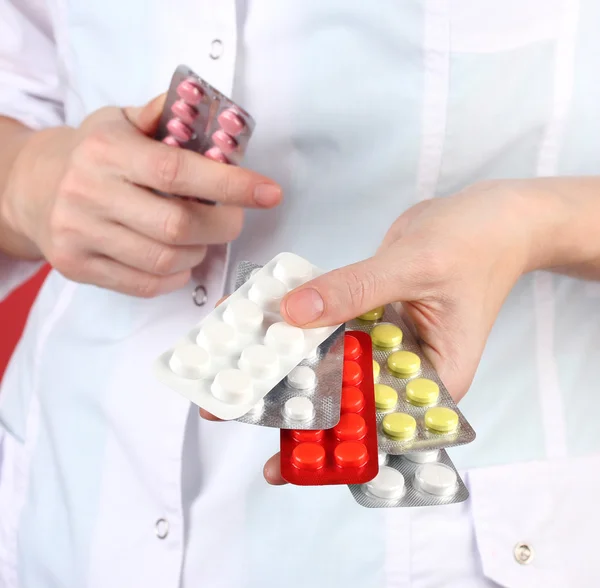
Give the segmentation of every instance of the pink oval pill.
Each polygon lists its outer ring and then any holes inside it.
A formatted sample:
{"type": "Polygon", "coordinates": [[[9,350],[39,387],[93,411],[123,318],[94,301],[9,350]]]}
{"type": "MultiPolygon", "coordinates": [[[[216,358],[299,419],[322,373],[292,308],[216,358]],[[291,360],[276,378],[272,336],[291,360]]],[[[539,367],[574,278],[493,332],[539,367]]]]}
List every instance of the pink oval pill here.
{"type": "Polygon", "coordinates": [[[167,145],[174,147],[180,147],[180,145],[178,141],[173,137],[169,135],[170,136],[165,137],[162,142],[167,145]]]}
{"type": "Polygon", "coordinates": [[[212,160],[223,163],[229,163],[225,156],[218,147],[213,147],[204,152],[204,156],[212,160]]]}
{"type": "Polygon", "coordinates": [[[202,90],[195,80],[190,78],[181,82],[177,88],[177,95],[187,103],[193,106],[197,106],[202,101],[204,94],[202,90]]]}
{"type": "Polygon", "coordinates": [[[212,134],[212,140],[215,145],[225,154],[231,154],[237,147],[237,141],[234,139],[223,130],[219,130],[212,134]]]}
{"type": "Polygon", "coordinates": [[[238,136],[245,128],[245,124],[242,118],[232,109],[229,109],[222,112],[218,117],[218,121],[222,129],[231,136],[238,136]]]}
{"type": "Polygon", "coordinates": [[[186,124],[191,126],[198,117],[198,112],[194,107],[182,100],[177,100],[179,101],[174,102],[171,108],[172,113],[176,116],[186,124]]]}
{"type": "Polygon", "coordinates": [[[167,124],[167,128],[171,135],[176,139],[181,142],[185,143],[189,141],[193,138],[194,134],[193,130],[187,126],[184,122],[177,118],[172,118],[167,124]]]}

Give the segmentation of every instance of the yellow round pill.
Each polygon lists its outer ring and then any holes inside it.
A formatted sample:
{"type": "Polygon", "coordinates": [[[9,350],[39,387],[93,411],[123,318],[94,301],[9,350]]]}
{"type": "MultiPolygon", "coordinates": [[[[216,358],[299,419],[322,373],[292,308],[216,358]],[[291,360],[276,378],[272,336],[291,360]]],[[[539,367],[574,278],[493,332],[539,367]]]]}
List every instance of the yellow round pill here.
{"type": "Polygon", "coordinates": [[[422,406],[434,404],[437,402],[439,395],[439,386],[434,381],[424,378],[417,378],[407,383],[406,388],[406,395],[408,400],[413,404],[422,406]]]}
{"type": "Polygon", "coordinates": [[[395,439],[405,440],[413,437],[416,429],[416,421],[410,414],[396,412],[385,416],[382,422],[382,426],[383,430],[386,435],[395,439]]]}
{"type": "Polygon", "coordinates": [[[424,421],[427,428],[432,431],[438,433],[447,433],[452,432],[458,427],[458,414],[453,410],[446,407],[437,407],[427,410],[424,416],[424,421]]]}
{"type": "Polygon", "coordinates": [[[405,376],[409,376],[419,371],[421,366],[421,360],[416,354],[408,351],[398,351],[391,354],[388,358],[387,364],[389,369],[396,375],[401,377],[405,376]]]}
{"type": "Polygon", "coordinates": [[[398,400],[398,394],[394,388],[383,384],[375,384],[375,404],[377,409],[382,410],[390,410],[395,406],[398,400]]]}
{"type": "Polygon", "coordinates": [[[380,319],[383,315],[385,310],[383,306],[374,309],[359,316],[358,319],[366,321],[375,321],[380,319]]]}
{"type": "Polygon", "coordinates": [[[395,325],[387,323],[383,323],[374,327],[371,332],[372,341],[375,346],[383,348],[391,348],[396,347],[401,344],[403,338],[403,334],[400,328],[395,325]]]}
{"type": "Polygon", "coordinates": [[[373,370],[374,380],[377,381],[379,377],[380,373],[380,367],[379,363],[375,360],[373,360],[373,370]]]}

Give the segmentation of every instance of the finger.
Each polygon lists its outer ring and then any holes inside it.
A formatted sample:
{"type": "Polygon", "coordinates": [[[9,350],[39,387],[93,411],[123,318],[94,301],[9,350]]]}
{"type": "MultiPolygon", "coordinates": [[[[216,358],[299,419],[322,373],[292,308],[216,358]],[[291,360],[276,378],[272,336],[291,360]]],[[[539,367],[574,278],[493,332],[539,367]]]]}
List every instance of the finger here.
{"type": "Polygon", "coordinates": [[[218,422],[223,422],[222,420],[203,409],[200,409],[199,412],[201,417],[205,419],[206,420],[218,422]]]}
{"type": "Polygon", "coordinates": [[[243,227],[244,215],[243,209],[237,207],[223,206],[218,207],[205,205],[194,202],[186,202],[179,199],[162,197],[140,187],[123,182],[115,181],[112,189],[103,188],[106,198],[96,198],[93,205],[102,217],[125,226],[156,241],[172,245],[207,245],[231,242],[239,236],[243,227]]]}
{"type": "Polygon", "coordinates": [[[187,246],[174,246],[156,241],[120,225],[105,222],[96,224],[89,228],[89,237],[97,252],[123,264],[150,274],[159,275],[173,275],[197,266],[206,258],[207,247],[203,245],[187,246]]]}
{"type": "Polygon", "coordinates": [[[265,479],[269,484],[274,485],[284,485],[288,483],[281,477],[280,457],[280,453],[277,453],[269,459],[266,463],[264,467],[263,472],[265,479]]]}
{"type": "Polygon", "coordinates": [[[221,298],[221,299],[216,302],[215,307],[215,308],[217,307],[225,301],[229,296],[230,295],[226,295],[221,298]]]}
{"type": "Polygon", "coordinates": [[[284,317],[289,323],[304,327],[318,327],[339,324],[352,319],[379,306],[398,300],[411,300],[415,294],[409,280],[404,279],[398,269],[403,267],[403,261],[393,257],[388,253],[382,253],[363,261],[328,273],[305,284],[287,295],[282,302],[281,311],[284,317]]]}
{"type": "Polygon", "coordinates": [[[149,103],[141,107],[127,107],[123,109],[123,113],[130,123],[143,133],[150,136],[155,135],[165,103],[167,94],[164,93],[152,99],[149,103]]]}
{"type": "Polygon", "coordinates": [[[87,259],[73,279],[79,282],[91,284],[128,295],[144,298],[155,297],[181,288],[186,285],[190,278],[190,270],[167,276],[158,276],[146,273],[124,265],[106,257],[96,256],[87,259]]]}

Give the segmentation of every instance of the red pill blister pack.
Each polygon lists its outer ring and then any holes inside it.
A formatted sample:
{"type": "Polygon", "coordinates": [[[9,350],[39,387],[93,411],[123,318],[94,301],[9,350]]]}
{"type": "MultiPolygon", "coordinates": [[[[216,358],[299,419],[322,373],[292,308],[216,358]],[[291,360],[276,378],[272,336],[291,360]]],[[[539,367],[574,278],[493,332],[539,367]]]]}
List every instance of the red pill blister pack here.
{"type": "Polygon", "coordinates": [[[377,432],[372,361],[372,342],[367,333],[349,331],[345,333],[341,410],[340,420],[335,427],[325,430],[281,430],[280,438],[281,448],[281,475],[287,482],[297,485],[361,484],[372,480],[379,472],[377,432]]]}
{"type": "Polygon", "coordinates": [[[175,70],[155,138],[168,145],[190,149],[216,161],[237,165],[241,163],[250,138],[254,129],[255,121],[247,112],[196,74],[188,66],[181,65],[175,70]]]}

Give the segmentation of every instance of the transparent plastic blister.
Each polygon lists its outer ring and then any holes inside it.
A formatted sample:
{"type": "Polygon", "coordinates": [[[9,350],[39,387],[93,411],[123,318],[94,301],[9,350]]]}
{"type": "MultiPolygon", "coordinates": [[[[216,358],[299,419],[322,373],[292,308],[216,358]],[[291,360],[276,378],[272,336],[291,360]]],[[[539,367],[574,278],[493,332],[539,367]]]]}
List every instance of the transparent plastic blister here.
{"type": "Polygon", "coordinates": [[[374,339],[373,356],[379,367],[379,376],[376,381],[376,398],[389,400],[389,404],[378,406],[377,415],[380,449],[388,454],[400,455],[409,451],[420,451],[468,444],[475,439],[475,432],[453,400],[431,364],[396,310],[389,305],[366,314],[373,320],[355,319],[347,323],[347,329],[369,332],[374,339]],[[391,325],[401,330],[401,341],[393,345],[394,336],[398,333],[391,328],[385,341],[389,348],[376,344],[381,339],[374,335],[374,327],[391,325]],[[387,365],[390,361],[398,369],[406,370],[400,373],[394,371],[387,365]],[[422,403],[410,402],[407,396],[409,392],[422,403]],[[397,398],[389,390],[377,385],[388,386],[394,390],[397,398]],[[436,397],[435,401],[423,401],[428,397],[436,397]],[[385,433],[384,428],[393,433],[394,437],[385,433]],[[404,352],[390,358],[395,352],[404,352]]]}
{"type": "Polygon", "coordinates": [[[161,354],[155,362],[155,375],[159,381],[217,417],[226,420],[235,419],[249,412],[304,359],[312,355],[317,347],[339,329],[341,325],[312,329],[301,329],[287,324],[279,312],[281,300],[287,292],[323,273],[305,259],[290,253],[281,253],[263,267],[170,349],[161,354]]]}
{"type": "Polygon", "coordinates": [[[385,455],[380,453],[379,473],[370,481],[364,484],[349,485],[349,489],[356,501],[362,506],[369,508],[391,508],[436,506],[464,502],[469,496],[469,492],[445,450],[434,450],[429,456],[426,452],[404,455],[385,455]]]}

